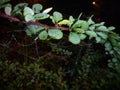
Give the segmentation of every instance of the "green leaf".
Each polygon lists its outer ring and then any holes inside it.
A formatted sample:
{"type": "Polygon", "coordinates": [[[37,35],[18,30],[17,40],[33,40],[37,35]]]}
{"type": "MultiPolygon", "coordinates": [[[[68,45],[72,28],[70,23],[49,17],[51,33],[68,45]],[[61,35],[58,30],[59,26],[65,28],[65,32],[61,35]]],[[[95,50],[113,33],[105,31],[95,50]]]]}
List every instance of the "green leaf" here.
{"type": "Polygon", "coordinates": [[[40,13],[40,12],[43,8],[44,7],[40,4],[34,4],[32,7],[33,11],[36,13],[40,13]]]}
{"type": "Polygon", "coordinates": [[[73,24],[75,20],[72,15],[71,17],[70,15],[69,20],[71,24],[69,26],[70,28],[72,24],[73,24]]]}
{"type": "Polygon", "coordinates": [[[106,42],[105,45],[105,50],[110,51],[112,50],[112,47],[110,43],[108,42],[106,42]]]}
{"type": "Polygon", "coordinates": [[[79,34],[80,40],[84,40],[86,37],[86,35],[84,34],[79,34]]]}
{"type": "Polygon", "coordinates": [[[56,11],[56,12],[53,13],[53,17],[55,22],[56,23],[62,20],[63,18],[62,14],[61,13],[56,11]]]}
{"type": "Polygon", "coordinates": [[[13,15],[11,16],[15,16],[21,18],[19,19],[24,19],[23,14],[23,12],[24,8],[28,6],[28,4],[26,3],[19,3],[21,4],[17,4],[14,8],[11,14],[13,15]]]}
{"type": "Polygon", "coordinates": [[[83,26],[81,25],[86,21],[82,20],[77,20],[72,26],[71,28],[73,29],[76,28],[83,26]]]}
{"type": "Polygon", "coordinates": [[[49,17],[49,14],[44,13],[41,13],[34,15],[35,20],[41,20],[45,19],[49,17]]]}
{"type": "Polygon", "coordinates": [[[74,32],[70,32],[69,37],[69,41],[74,44],[79,44],[80,42],[80,35],[74,32]]]}
{"type": "Polygon", "coordinates": [[[18,11],[18,10],[22,11],[24,8],[28,6],[28,4],[26,3],[22,3],[18,4],[14,7],[13,12],[14,13],[18,11]]]}
{"type": "Polygon", "coordinates": [[[113,63],[111,62],[109,62],[108,65],[109,68],[113,68],[113,63]]]}
{"type": "Polygon", "coordinates": [[[106,40],[108,37],[107,33],[103,32],[96,32],[100,37],[106,40]]]}
{"type": "Polygon", "coordinates": [[[25,16],[25,20],[26,22],[33,21],[35,20],[33,16],[34,15],[29,15],[29,14],[25,16]]]}
{"type": "Polygon", "coordinates": [[[53,16],[50,16],[50,18],[55,25],[55,21],[53,16]]]}
{"type": "Polygon", "coordinates": [[[78,33],[85,33],[85,31],[83,29],[79,28],[74,28],[74,31],[78,33]]]}
{"type": "Polygon", "coordinates": [[[112,62],[117,63],[118,62],[117,58],[113,58],[112,61],[112,62]]]}
{"type": "Polygon", "coordinates": [[[109,32],[110,31],[115,29],[115,27],[113,26],[109,26],[111,27],[108,27],[109,32]]]}
{"type": "Polygon", "coordinates": [[[120,37],[119,34],[116,33],[111,31],[111,34],[109,36],[110,38],[115,39],[119,41],[120,41],[120,37]]]}
{"type": "Polygon", "coordinates": [[[29,7],[25,7],[24,10],[23,14],[25,15],[23,16],[30,15],[34,15],[34,11],[30,8],[29,7]]]}
{"type": "Polygon", "coordinates": [[[92,31],[86,31],[86,34],[90,36],[91,37],[97,37],[97,36],[96,32],[92,31]]]}
{"type": "Polygon", "coordinates": [[[71,24],[72,23],[68,20],[63,20],[61,21],[57,24],[61,26],[62,25],[66,25],[70,26],[71,24]]]}
{"type": "Polygon", "coordinates": [[[48,36],[47,30],[46,32],[45,30],[39,33],[39,39],[42,40],[46,40],[48,36]]]}
{"type": "Polygon", "coordinates": [[[120,48],[116,47],[114,47],[114,49],[120,56],[120,48]]]}
{"type": "Polygon", "coordinates": [[[31,36],[44,29],[43,27],[34,25],[30,25],[26,27],[26,34],[29,36],[31,36]]]}
{"type": "Polygon", "coordinates": [[[93,31],[95,30],[95,26],[91,25],[90,27],[89,25],[89,29],[93,31]]]}
{"type": "Polygon", "coordinates": [[[71,17],[70,15],[69,20],[70,22],[74,22],[75,20],[72,15],[71,17]]]}
{"type": "Polygon", "coordinates": [[[63,36],[63,34],[61,30],[57,29],[49,29],[48,32],[48,34],[51,38],[56,39],[61,39],[63,36]]]}
{"type": "Polygon", "coordinates": [[[96,39],[96,43],[100,43],[101,42],[101,38],[97,36],[95,39],[96,39]]]}
{"type": "Polygon", "coordinates": [[[97,29],[97,30],[102,31],[108,31],[107,27],[105,26],[99,26],[97,29]]]}
{"type": "Polygon", "coordinates": [[[19,19],[24,19],[23,15],[21,10],[17,10],[16,12],[12,12],[12,16],[15,16],[21,18],[19,19]]]}
{"type": "Polygon", "coordinates": [[[98,26],[103,26],[105,23],[106,22],[102,22],[94,24],[91,26],[100,27],[98,26]]]}
{"type": "Polygon", "coordinates": [[[89,23],[85,21],[85,22],[82,23],[81,27],[83,30],[87,30],[89,27],[89,23]]]}
{"type": "Polygon", "coordinates": [[[92,18],[93,16],[91,16],[88,20],[89,25],[96,23],[92,20],[92,18]]]}

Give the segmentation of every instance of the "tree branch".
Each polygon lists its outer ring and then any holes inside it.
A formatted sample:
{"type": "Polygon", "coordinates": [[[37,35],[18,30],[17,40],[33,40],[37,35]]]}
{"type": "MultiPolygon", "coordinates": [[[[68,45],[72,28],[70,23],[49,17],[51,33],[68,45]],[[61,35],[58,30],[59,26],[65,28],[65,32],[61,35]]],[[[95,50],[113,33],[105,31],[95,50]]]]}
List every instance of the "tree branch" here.
{"type": "Polygon", "coordinates": [[[59,29],[65,31],[65,30],[69,30],[69,28],[67,27],[57,26],[59,25],[52,26],[44,24],[41,23],[36,21],[37,22],[28,22],[25,24],[30,25],[35,25],[44,27],[46,30],[51,29],[59,29]]]}
{"type": "Polygon", "coordinates": [[[0,13],[0,17],[8,19],[10,22],[20,22],[20,20],[18,18],[5,14],[1,12],[0,13]]]}
{"type": "Polygon", "coordinates": [[[20,22],[24,23],[28,25],[35,25],[44,27],[46,30],[51,29],[59,29],[65,31],[65,30],[67,31],[71,30],[67,27],[59,26],[58,25],[52,26],[41,23],[37,21],[35,22],[26,22],[22,21],[19,19],[13,16],[7,15],[4,13],[0,12],[0,17],[8,19],[10,22],[20,22]]]}

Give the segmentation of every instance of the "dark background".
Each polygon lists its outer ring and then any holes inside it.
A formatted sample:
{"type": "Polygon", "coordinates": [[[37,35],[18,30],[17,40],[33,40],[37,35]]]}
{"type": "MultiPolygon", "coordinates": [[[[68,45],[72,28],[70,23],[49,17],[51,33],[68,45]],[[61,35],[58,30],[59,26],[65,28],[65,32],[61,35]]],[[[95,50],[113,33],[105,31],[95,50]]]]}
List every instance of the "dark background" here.
{"type": "Polygon", "coordinates": [[[104,21],[107,26],[114,26],[116,27],[116,31],[119,32],[120,32],[119,29],[120,31],[120,22],[119,24],[120,18],[120,8],[119,10],[120,2],[119,4],[118,0],[68,0],[70,1],[66,0],[46,0],[45,5],[45,6],[49,7],[53,7],[53,11],[55,11],[56,10],[61,12],[65,14],[66,15],[72,15],[76,17],[77,16],[78,16],[82,11],[84,15],[89,16],[92,14],[94,14],[94,17],[98,18],[99,21],[104,21]],[[97,5],[97,6],[92,4],[93,1],[95,1],[97,5]]]}

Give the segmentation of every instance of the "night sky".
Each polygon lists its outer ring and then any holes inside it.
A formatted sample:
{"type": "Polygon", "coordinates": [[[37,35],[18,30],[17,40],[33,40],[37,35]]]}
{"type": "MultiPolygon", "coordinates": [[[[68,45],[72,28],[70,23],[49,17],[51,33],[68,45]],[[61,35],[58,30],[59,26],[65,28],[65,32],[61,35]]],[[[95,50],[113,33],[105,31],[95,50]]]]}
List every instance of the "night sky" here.
{"type": "Polygon", "coordinates": [[[119,31],[120,33],[119,29],[120,31],[120,22],[119,24],[120,18],[120,8],[119,10],[120,3],[116,0],[68,0],[70,1],[66,0],[50,0],[46,1],[46,2],[48,6],[52,6],[54,11],[56,10],[61,12],[67,15],[69,15],[78,16],[82,11],[83,13],[83,14],[88,16],[89,15],[93,14],[96,16],[94,17],[100,18],[101,21],[105,21],[107,26],[114,26],[116,27],[116,31],[119,31]],[[97,5],[98,6],[92,5],[92,3],[93,1],[95,1],[97,5]]]}

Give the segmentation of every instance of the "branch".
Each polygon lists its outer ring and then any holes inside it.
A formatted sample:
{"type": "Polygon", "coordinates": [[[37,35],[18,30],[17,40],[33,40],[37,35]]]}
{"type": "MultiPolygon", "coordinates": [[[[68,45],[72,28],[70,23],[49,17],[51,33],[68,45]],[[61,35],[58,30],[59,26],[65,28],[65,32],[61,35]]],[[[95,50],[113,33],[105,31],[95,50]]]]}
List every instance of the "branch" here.
{"type": "MultiPolygon", "coordinates": [[[[0,17],[8,19],[10,22],[18,22],[23,23],[27,25],[35,25],[44,27],[46,30],[51,29],[59,29],[63,31],[70,31],[70,28],[56,25],[55,26],[51,26],[46,24],[41,23],[37,21],[35,22],[31,22],[33,21],[29,22],[21,21],[21,20],[13,16],[7,15],[4,13],[0,12],[0,17]]],[[[83,45],[81,46],[86,45],[86,43],[81,41],[80,45],[83,45]]]]}
{"type": "Polygon", "coordinates": [[[20,22],[20,20],[18,18],[5,14],[1,12],[0,13],[0,17],[8,19],[10,22],[20,22]]]}
{"type": "Polygon", "coordinates": [[[25,24],[30,25],[35,25],[44,27],[46,30],[51,29],[59,29],[65,31],[65,30],[69,30],[71,29],[67,27],[57,26],[59,25],[52,26],[44,24],[41,23],[36,21],[37,22],[28,22],[25,24]]]}
{"type": "Polygon", "coordinates": [[[35,22],[27,22],[19,21],[21,20],[13,16],[7,15],[4,13],[0,12],[0,17],[6,18],[7,19],[11,22],[20,22],[24,23],[28,25],[35,25],[44,27],[46,30],[51,29],[59,29],[65,31],[65,30],[67,31],[71,30],[67,27],[64,27],[56,25],[55,26],[51,26],[49,25],[43,24],[37,21],[35,22]]]}

